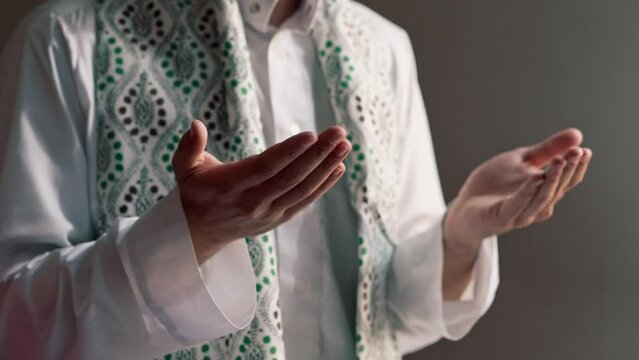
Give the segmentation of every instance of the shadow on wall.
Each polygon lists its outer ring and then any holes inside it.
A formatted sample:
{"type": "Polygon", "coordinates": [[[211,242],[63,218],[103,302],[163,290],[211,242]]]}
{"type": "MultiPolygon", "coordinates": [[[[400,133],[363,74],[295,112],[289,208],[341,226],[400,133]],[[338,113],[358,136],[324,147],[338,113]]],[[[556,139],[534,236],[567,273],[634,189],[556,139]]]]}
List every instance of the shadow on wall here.
{"type": "Polygon", "coordinates": [[[5,45],[11,34],[22,18],[23,19],[31,9],[40,4],[45,2],[45,0],[28,0],[12,1],[9,0],[5,1],[0,1],[0,48],[4,48],[5,45]]]}

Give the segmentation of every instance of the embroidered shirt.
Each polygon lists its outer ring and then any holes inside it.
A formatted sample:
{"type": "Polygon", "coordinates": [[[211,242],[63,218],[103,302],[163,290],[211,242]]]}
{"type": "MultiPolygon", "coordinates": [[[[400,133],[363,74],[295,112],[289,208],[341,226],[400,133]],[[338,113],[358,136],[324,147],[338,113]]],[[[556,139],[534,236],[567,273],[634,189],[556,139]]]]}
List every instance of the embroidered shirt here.
{"type": "MultiPolygon", "coordinates": [[[[94,15],[93,0],[55,0],[35,11],[17,32],[3,56],[0,103],[0,267],[5,289],[0,321],[6,324],[29,318],[23,328],[0,334],[7,342],[0,347],[16,348],[23,333],[50,327],[49,335],[30,347],[33,353],[55,358],[73,354],[80,358],[150,358],[184,347],[170,334],[173,330],[194,343],[222,336],[248,324],[255,307],[254,278],[245,245],[239,240],[198,269],[179,200],[174,191],[140,219],[124,218],[106,234],[96,234],[95,174],[96,164],[93,69],[94,15]],[[177,329],[162,328],[133,284],[128,283],[123,267],[144,273],[155,305],[174,320],[177,329]],[[189,290],[188,302],[175,303],[174,291],[189,290]]],[[[389,301],[401,321],[398,339],[403,352],[414,351],[443,337],[457,339],[466,334],[491,303],[498,283],[496,239],[485,240],[476,266],[473,282],[460,302],[443,302],[441,292],[442,245],[441,222],[445,208],[410,42],[402,29],[377,16],[391,43],[399,65],[395,78],[402,124],[401,141],[405,147],[399,185],[401,202],[399,232],[401,237],[394,260],[389,301]]],[[[345,184],[340,184],[322,200],[276,230],[279,248],[282,316],[287,354],[291,359],[354,359],[353,334],[354,292],[357,282],[355,244],[340,243],[341,234],[355,233],[354,215],[348,205],[345,184]]],[[[277,30],[267,24],[276,0],[241,0],[253,65],[257,78],[260,105],[266,138],[270,145],[303,130],[320,130],[332,124],[330,108],[317,67],[310,35],[317,0],[304,1],[298,12],[277,30]]]]}

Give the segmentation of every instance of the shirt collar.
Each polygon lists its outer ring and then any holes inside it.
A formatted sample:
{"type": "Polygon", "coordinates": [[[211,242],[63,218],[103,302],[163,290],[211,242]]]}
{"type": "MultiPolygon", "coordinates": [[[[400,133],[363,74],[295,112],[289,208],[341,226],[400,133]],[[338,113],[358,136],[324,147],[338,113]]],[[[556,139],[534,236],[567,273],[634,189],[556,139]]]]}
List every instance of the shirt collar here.
{"type": "MultiPolygon", "coordinates": [[[[268,32],[272,27],[268,24],[273,12],[279,1],[280,0],[238,0],[245,23],[261,32],[268,32]]],[[[302,0],[298,10],[285,24],[295,30],[308,31],[313,25],[319,5],[320,0],[302,0]]]]}

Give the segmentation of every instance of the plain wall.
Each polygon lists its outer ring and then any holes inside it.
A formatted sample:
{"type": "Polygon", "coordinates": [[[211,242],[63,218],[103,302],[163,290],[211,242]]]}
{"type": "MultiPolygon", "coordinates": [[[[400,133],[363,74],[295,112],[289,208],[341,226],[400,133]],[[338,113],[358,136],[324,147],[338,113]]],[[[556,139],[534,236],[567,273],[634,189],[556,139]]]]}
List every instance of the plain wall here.
{"type": "MultiPolygon", "coordinates": [[[[464,340],[456,343],[442,342],[408,359],[572,360],[639,359],[639,285],[637,224],[639,131],[639,2],[615,0],[444,0],[412,1],[365,0],[366,3],[406,29],[411,35],[416,54],[446,198],[451,200],[472,168],[497,152],[534,142],[557,130],[574,125],[585,132],[586,144],[594,149],[595,158],[587,181],[561,204],[554,219],[548,223],[503,236],[500,242],[501,284],[493,307],[464,340]]],[[[0,4],[0,45],[23,14],[38,0],[4,1],[0,4]]]]}
{"type": "Polygon", "coordinates": [[[0,48],[4,48],[5,45],[9,37],[14,29],[20,21],[31,9],[37,5],[45,2],[45,0],[0,0],[0,48]]]}
{"type": "Polygon", "coordinates": [[[639,2],[611,0],[440,0],[395,2],[366,0],[368,4],[406,29],[411,35],[416,54],[446,198],[451,200],[473,167],[496,152],[534,142],[557,130],[572,126],[583,129],[587,146],[594,148],[594,159],[589,176],[583,186],[565,199],[551,222],[503,236],[500,242],[501,284],[493,307],[464,340],[457,343],[443,342],[409,358],[413,360],[422,359],[566,360],[639,359],[639,238],[637,231],[639,128],[639,2]]]}

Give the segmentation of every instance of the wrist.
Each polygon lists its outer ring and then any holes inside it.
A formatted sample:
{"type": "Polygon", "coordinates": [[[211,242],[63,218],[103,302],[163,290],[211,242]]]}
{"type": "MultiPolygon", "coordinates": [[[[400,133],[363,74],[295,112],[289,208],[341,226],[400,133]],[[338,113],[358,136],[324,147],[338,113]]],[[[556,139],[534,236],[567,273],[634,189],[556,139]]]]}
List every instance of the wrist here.
{"type": "Polygon", "coordinates": [[[211,234],[214,232],[204,224],[204,219],[198,215],[204,212],[200,209],[197,209],[197,206],[192,204],[186,199],[184,194],[180,191],[182,209],[184,214],[193,248],[198,264],[201,265],[212,257],[232,241],[224,241],[216,236],[214,238],[211,234]]]}
{"type": "Polygon", "coordinates": [[[462,254],[476,252],[481,244],[482,237],[466,230],[468,222],[463,220],[463,212],[462,205],[457,198],[451,202],[443,221],[442,227],[444,242],[446,249],[462,254]]]}
{"type": "Polygon", "coordinates": [[[481,242],[481,238],[470,235],[462,235],[457,221],[458,217],[457,213],[458,209],[455,205],[456,200],[449,206],[449,210],[443,220],[443,242],[444,268],[442,280],[442,292],[444,300],[449,301],[456,301],[461,297],[472,277],[472,270],[480,250],[481,242]]]}
{"type": "Polygon", "coordinates": [[[456,301],[461,297],[472,278],[474,265],[479,254],[480,248],[479,245],[457,244],[444,240],[443,249],[444,265],[444,269],[442,277],[442,292],[444,300],[449,301],[456,301]]]}
{"type": "Polygon", "coordinates": [[[193,235],[191,239],[192,241],[194,250],[198,265],[202,265],[220,251],[223,247],[209,241],[203,241],[201,237],[193,237],[193,235]]]}
{"type": "Polygon", "coordinates": [[[220,251],[227,245],[233,241],[229,240],[220,239],[211,235],[212,233],[211,229],[209,229],[196,225],[197,221],[189,220],[187,216],[187,222],[190,236],[195,254],[199,265],[201,265],[220,251]]]}

